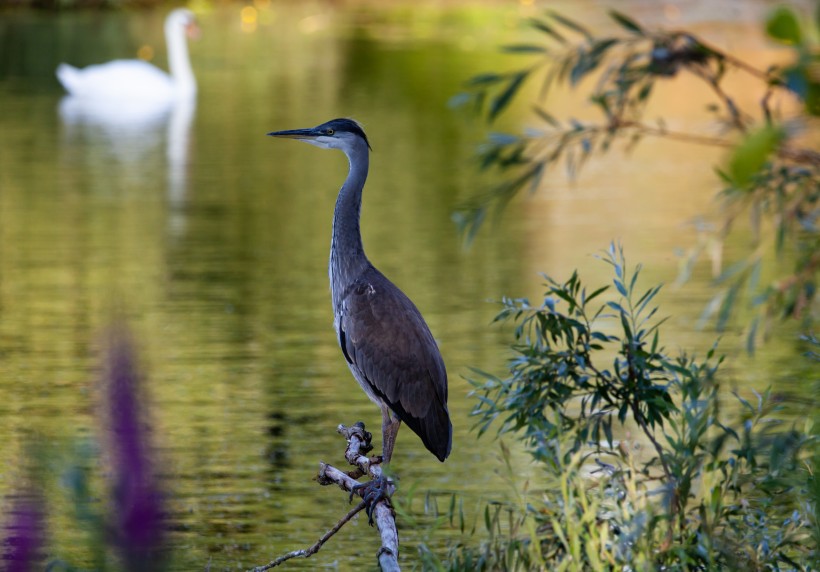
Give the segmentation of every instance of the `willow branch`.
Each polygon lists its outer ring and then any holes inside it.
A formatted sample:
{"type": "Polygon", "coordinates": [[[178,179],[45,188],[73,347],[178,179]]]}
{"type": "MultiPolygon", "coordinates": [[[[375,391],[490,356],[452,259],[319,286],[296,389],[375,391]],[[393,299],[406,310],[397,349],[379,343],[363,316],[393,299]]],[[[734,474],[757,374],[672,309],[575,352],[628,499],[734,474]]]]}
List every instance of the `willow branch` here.
{"type": "MultiPolygon", "coordinates": [[[[725,138],[707,136],[682,132],[672,131],[663,128],[655,127],[636,121],[615,121],[605,128],[611,130],[632,128],[640,131],[646,135],[661,137],[684,142],[726,148],[734,148],[737,143],[725,138]]],[[[779,158],[797,163],[815,166],[820,166],[820,153],[811,149],[799,149],[783,146],[776,151],[779,158]]]]}
{"type": "Polygon", "coordinates": [[[723,61],[735,67],[744,71],[757,78],[769,82],[772,78],[771,73],[761,70],[746,62],[734,56],[716,48],[698,38],[697,41],[703,46],[723,59],[723,61]]]}
{"type": "Polygon", "coordinates": [[[657,452],[659,460],[660,461],[665,474],[668,479],[672,480],[672,474],[666,460],[663,448],[654,436],[654,432],[650,430],[645,421],[643,414],[641,413],[637,402],[633,401],[630,404],[633,412],[633,416],[643,432],[648,438],[657,452]]]}

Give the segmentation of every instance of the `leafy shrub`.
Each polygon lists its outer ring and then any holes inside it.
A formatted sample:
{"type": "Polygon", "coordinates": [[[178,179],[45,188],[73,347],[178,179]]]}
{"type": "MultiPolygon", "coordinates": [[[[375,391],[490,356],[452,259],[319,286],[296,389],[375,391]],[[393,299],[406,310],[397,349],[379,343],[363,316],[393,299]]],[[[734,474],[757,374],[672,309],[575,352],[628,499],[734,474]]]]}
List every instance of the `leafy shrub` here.
{"type": "MultiPolygon", "coordinates": [[[[534,307],[526,300],[506,300],[498,319],[515,323],[513,353],[504,379],[480,371],[474,383],[477,403],[473,412],[480,434],[494,427],[500,435],[510,434],[523,443],[532,460],[534,489],[514,484],[514,502],[487,504],[483,515],[487,537],[476,545],[466,541],[452,546],[445,561],[426,560],[431,567],[454,570],[541,569],[574,570],[808,570],[817,548],[811,544],[815,507],[809,488],[813,460],[807,457],[817,441],[804,429],[777,419],[778,407],[767,392],[750,400],[738,395],[739,417],[729,424],[722,410],[719,366],[722,361],[711,349],[702,361],[684,353],[672,358],[664,351],[653,301],[660,287],[639,290],[639,268],[629,273],[621,250],[612,245],[602,259],[613,268],[614,299],[609,286],[587,289],[576,273],[563,283],[547,277],[544,303],[534,307]]],[[[509,474],[515,478],[508,450],[503,448],[509,474]]]]}

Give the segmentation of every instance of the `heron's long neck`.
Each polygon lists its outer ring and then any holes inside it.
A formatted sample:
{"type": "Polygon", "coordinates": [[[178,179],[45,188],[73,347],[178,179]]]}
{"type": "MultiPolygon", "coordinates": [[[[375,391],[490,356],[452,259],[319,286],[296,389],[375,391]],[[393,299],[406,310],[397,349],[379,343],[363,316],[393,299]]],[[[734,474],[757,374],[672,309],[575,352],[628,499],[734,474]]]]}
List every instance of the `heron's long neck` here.
{"type": "Polygon", "coordinates": [[[196,82],[191,65],[189,56],[185,30],[177,25],[175,26],[168,24],[165,31],[168,54],[169,70],[179,95],[193,95],[196,91],[196,82]]]}
{"type": "Polygon", "coordinates": [[[363,187],[368,173],[369,161],[368,150],[365,143],[360,146],[347,152],[350,170],[337,198],[334,214],[329,270],[331,290],[335,308],[343,295],[344,286],[354,280],[362,273],[369,263],[365,255],[362,243],[359,222],[363,187]]]}

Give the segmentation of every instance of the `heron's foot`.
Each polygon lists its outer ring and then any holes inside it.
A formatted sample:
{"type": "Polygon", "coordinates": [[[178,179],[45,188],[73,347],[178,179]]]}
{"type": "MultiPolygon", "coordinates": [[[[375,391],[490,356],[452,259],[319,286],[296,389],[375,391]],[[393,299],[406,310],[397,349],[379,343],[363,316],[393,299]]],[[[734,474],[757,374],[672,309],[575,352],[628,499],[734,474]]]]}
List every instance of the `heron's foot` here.
{"type": "Polygon", "coordinates": [[[359,494],[365,502],[365,510],[368,517],[368,521],[371,526],[374,524],[373,515],[376,505],[383,500],[388,502],[391,494],[392,483],[389,479],[382,475],[367,482],[354,485],[350,493],[350,500],[352,501],[354,494],[359,494]]]}

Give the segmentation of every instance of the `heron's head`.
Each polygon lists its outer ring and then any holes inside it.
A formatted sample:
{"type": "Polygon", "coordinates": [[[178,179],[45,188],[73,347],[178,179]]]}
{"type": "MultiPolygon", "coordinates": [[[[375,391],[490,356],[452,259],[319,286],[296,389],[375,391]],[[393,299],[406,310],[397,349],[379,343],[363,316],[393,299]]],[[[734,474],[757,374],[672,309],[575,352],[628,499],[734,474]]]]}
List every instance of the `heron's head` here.
{"type": "Polygon", "coordinates": [[[268,136],[298,139],[322,148],[333,149],[340,149],[346,152],[363,143],[370,149],[368,140],[360,124],[351,119],[339,118],[327,122],[312,128],[270,132],[268,136]]]}

